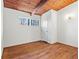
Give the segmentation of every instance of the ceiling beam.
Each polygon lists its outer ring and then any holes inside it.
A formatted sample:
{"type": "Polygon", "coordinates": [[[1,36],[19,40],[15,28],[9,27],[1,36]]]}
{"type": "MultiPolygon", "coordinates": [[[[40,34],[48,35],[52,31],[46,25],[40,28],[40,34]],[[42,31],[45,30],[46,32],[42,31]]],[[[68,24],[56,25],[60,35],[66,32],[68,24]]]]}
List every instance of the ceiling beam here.
{"type": "Polygon", "coordinates": [[[39,8],[47,2],[49,0],[40,0],[40,1],[35,7],[35,8],[39,8]]]}

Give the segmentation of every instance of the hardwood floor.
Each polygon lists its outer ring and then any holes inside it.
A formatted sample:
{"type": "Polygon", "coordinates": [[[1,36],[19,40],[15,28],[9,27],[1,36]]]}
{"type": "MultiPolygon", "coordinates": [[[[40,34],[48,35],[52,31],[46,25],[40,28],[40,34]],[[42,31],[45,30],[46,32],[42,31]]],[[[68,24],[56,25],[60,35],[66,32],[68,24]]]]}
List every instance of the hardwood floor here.
{"type": "Polygon", "coordinates": [[[78,53],[77,49],[78,50],[77,48],[73,47],[63,44],[59,43],[51,44],[45,43],[47,42],[37,41],[39,42],[35,42],[27,44],[20,45],[6,48],[4,48],[3,57],[2,59],[78,59],[78,54],[76,53],[78,53]]]}

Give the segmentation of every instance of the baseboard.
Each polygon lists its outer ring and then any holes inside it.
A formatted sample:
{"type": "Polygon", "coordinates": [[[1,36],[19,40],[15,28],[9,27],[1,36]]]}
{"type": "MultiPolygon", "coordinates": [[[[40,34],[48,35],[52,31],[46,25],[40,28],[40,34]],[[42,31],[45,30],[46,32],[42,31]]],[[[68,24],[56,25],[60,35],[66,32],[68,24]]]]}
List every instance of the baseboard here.
{"type": "Polygon", "coordinates": [[[40,41],[40,39],[38,40],[34,40],[26,42],[24,42],[13,44],[9,44],[11,45],[4,46],[4,48],[16,46],[26,44],[34,42],[40,41]]]}
{"type": "Polygon", "coordinates": [[[44,41],[50,44],[53,44],[57,42],[58,41],[52,41],[46,40],[42,40],[40,41],[44,41]]]}
{"type": "Polygon", "coordinates": [[[63,42],[58,41],[58,43],[60,43],[70,46],[77,48],[79,48],[77,46],[70,44],[63,42]]]}
{"type": "Polygon", "coordinates": [[[70,44],[64,42],[56,41],[55,41],[43,40],[45,39],[41,40],[35,40],[28,42],[26,42],[22,43],[24,42],[21,43],[13,44],[9,46],[5,46],[4,48],[15,46],[19,45],[32,43],[32,42],[43,41],[50,44],[58,43],[56,42],[61,43],[67,45],[78,48],[77,46],[70,44]]]}

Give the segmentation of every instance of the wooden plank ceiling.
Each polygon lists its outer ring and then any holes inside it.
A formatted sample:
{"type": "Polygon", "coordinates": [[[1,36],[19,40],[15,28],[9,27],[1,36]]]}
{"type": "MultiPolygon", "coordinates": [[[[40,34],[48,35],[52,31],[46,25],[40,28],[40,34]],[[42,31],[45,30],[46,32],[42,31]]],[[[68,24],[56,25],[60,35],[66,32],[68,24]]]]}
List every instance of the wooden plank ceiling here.
{"type": "MultiPolygon", "coordinates": [[[[4,7],[10,8],[18,10],[27,12],[32,13],[33,11],[40,2],[42,0],[4,0],[4,7]]],[[[36,14],[42,15],[42,14],[51,9],[53,9],[57,11],[61,9],[74,2],[78,0],[47,0],[46,3],[42,4],[37,11],[36,14]]]]}

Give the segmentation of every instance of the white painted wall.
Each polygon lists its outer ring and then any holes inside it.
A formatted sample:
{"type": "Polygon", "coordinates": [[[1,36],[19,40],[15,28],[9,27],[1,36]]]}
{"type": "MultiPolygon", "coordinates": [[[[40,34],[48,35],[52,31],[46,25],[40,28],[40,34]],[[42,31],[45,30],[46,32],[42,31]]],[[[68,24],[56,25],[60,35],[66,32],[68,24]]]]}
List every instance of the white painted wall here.
{"type": "Polygon", "coordinates": [[[2,4],[1,9],[1,20],[2,18],[0,28],[1,33],[0,31],[1,37],[0,35],[1,43],[1,48],[0,53],[1,51],[1,58],[3,54],[3,7],[4,3],[3,5],[3,0],[1,0],[1,6],[2,4]]]}
{"type": "Polygon", "coordinates": [[[48,42],[51,43],[51,44],[56,42],[57,40],[57,12],[53,10],[49,10],[49,11],[43,14],[41,18],[42,31],[43,36],[43,40],[48,42]],[[45,22],[45,25],[43,24],[46,20],[47,21],[47,25],[45,22]]]}
{"type": "MultiPolygon", "coordinates": [[[[21,25],[19,22],[19,18],[23,17],[21,18],[25,17],[23,18],[30,18],[30,14],[23,12],[11,9],[5,8],[4,9],[4,15],[3,13],[4,17],[4,21],[3,28],[4,26],[3,32],[4,30],[4,38],[3,36],[4,40],[3,38],[4,43],[4,47],[12,46],[15,45],[22,44],[30,42],[37,41],[41,39],[40,32],[40,25],[39,27],[35,26],[31,26],[21,25]]],[[[40,20],[40,16],[36,15],[35,14],[32,18],[32,19],[39,20],[40,20]]]]}
{"type": "Polygon", "coordinates": [[[78,31],[77,28],[78,30],[78,22],[77,24],[78,20],[78,14],[77,7],[78,9],[77,4],[79,3],[76,2],[58,11],[50,10],[42,15],[41,19],[42,29],[42,36],[43,40],[49,42],[49,43],[58,42],[62,43],[76,47],[78,46],[78,33],[77,35],[78,31]],[[67,17],[70,16],[73,18],[70,20],[68,20],[67,17]],[[46,22],[45,25],[42,23],[46,22]]]}
{"type": "Polygon", "coordinates": [[[58,29],[58,42],[59,42],[69,45],[77,47],[78,45],[78,33],[77,35],[78,31],[77,28],[78,30],[78,8],[77,10],[78,6],[77,8],[78,4],[77,6],[78,3],[76,2],[58,11],[58,16],[57,14],[58,19],[57,17],[58,22],[57,20],[58,24],[57,22],[58,26],[57,24],[58,28],[57,31],[58,29]],[[73,18],[70,20],[68,20],[67,17],[70,16],[73,18]]]}

